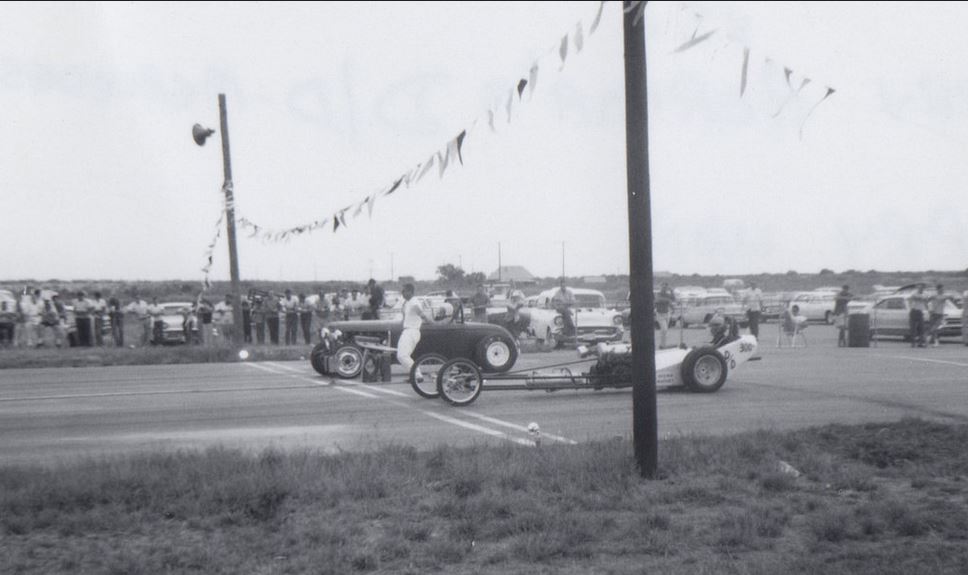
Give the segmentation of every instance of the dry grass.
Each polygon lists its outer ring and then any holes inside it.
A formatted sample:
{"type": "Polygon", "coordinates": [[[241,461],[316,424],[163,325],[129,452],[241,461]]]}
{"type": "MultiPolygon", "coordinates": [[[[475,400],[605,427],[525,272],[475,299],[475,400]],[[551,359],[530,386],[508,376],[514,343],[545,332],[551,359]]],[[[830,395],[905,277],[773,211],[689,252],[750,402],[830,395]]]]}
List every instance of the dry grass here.
{"type": "Polygon", "coordinates": [[[968,452],[968,428],[909,420],[894,424],[826,427],[787,433],[750,433],[729,438],[681,437],[660,443],[661,479],[645,482],[636,472],[628,442],[617,440],[576,446],[439,448],[424,453],[405,446],[387,446],[378,452],[330,455],[268,451],[256,457],[225,449],[92,461],[60,469],[0,467],[0,573],[612,573],[827,573],[862,574],[961,573],[968,571],[968,452]],[[779,470],[780,460],[803,472],[798,478],[779,470]]]}

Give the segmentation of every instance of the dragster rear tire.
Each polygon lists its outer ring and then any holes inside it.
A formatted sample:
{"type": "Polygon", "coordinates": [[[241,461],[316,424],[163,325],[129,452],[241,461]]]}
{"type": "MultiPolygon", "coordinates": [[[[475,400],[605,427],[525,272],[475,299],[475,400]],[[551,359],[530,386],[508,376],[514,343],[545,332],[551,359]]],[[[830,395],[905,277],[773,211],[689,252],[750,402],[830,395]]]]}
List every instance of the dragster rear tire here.
{"type": "Polygon", "coordinates": [[[310,353],[310,362],[313,368],[321,375],[325,376],[330,375],[326,368],[326,359],[329,348],[323,341],[314,347],[310,353]]]}
{"type": "Polygon", "coordinates": [[[712,393],[718,391],[725,383],[728,373],[728,367],[722,354],[716,349],[712,347],[700,347],[692,350],[688,353],[681,366],[681,372],[683,383],[688,390],[697,393],[712,393]]]}

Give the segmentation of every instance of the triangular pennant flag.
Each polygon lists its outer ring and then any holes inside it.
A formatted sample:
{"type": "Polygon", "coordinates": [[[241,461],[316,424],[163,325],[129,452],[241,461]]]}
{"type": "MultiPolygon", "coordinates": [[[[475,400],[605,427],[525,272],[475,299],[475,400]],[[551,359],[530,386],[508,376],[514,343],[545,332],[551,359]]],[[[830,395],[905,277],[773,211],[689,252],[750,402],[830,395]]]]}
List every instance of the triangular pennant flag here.
{"type": "Polygon", "coordinates": [[[706,40],[714,34],[718,30],[714,29],[699,36],[695,36],[674,50],[675,53],[683,52],[693,47],[706,40]]]}
{"type": "Polygon", "coordinates": [[[742,98],[745,92],[747,84],[747,77],[748,71],[749,57],[750,51],[748,47],[744,47],[744,51],[742,67],[741,69],[740,96],[742,98]]]}
{"type": "Polygon", "coordinates": [[[827,87],[827,90],[824,96],[811,108],[801,124],[799,130],[799,137],[802,141],[803,133],[803,128],[806,122],[818,106],[826,100],[830,95],[834,94],[836,90],[830,87],[827,87]]]}
{"type": "Polygon", "coordinates": [[[529,101],[532,97],[536,84],[538,73],[539,67],[536,61],[531,67],[529,73],[528,89],[529,93],[529,101]]]}
{"type": "Polygon", "coordinates": [[[340,222],[339,218],[337,214],[334,214],[333,219],[334,224],[333,229],[334,232],[338,230],[340,223],[340,222]]]}
{"type": "Polygon", "coordinates": [[[457,155],[462,166],[463,164],[462,155],[461,151],[463,142],[466,136],[466,130],[463,130],[456,138],[457,155]]]}
{"type": "Polygon", "coordinates": [[[579,21],[576,26],[574,37],[574,41],[576,49],[576,53],[580,53],[583,48],[583,44],[584,40],[583,35],[583,29],[581,21],[579,21]]]}
{"type": "Polygon", "coordinates": [[[605,4],[605,0],[602,0],[599,5],[598,10],[589,30],[589,35],[594,34],[598,27],[600,23],[603,10],[605,4]]]}
{"type": "Polygon", "coordinates": [[[368,216],[372,219],[373,207],[379,194],[375,193],[367,199],[370,200],[367,202],[368,216]]]}
{"type": "Polygon", "coordinates": [[[439,177],[443,178],[442,177],[448,165],[450,157],[450,144],[449,142],[445,148],[443,155],[439,150],[437,153],[438,163],[439,177]]]}
{"type": "Polygon", "coordinates": [[[354,218],[358,217],[359,215],[362,211],[365,200],[359,203],[353,213],[352,216],[354,218]]]}
{"type": "Polygon", "coordinates": [[[431,155],[428,159],[426,163],[424,164],[423,168],[417,177],[418,182],[423,179],[423,178],[430,170],[434,166],[435,156],[431,155]]]}
{"type": "Polygon", "coordinates": [[[511,116],[513,100],[514,92],[514,88],[512,88],[509,93],[508,98],[506,104],[507,122],[510,123],[512,115],[511,116]]]}
{"type": "Polygon", "coordinates": [[[791,90],[793,89],[790,80],[792,74],[792,70],[788,67],[784,67],[784,72],[785,80],[787,85],[791,90]]]}
{"type": "Polygon", "coordinates": [[[561,66],[558,70],[563,69],[568,53],[569,38],[567,33],[562,38],[559,48],[559,55],[561,62],[561,66]]]}
{"type": "MultiPolygon", "coordinates": [[[[401,184],[403,180],[402,176],[396,180],[392,185],[385,193],[384,195],[389,195],[393,193],[401,184]]],[[[345,221],[344,224],[345,226],[345,221]]]]}
{"type": "Polygon", "coordinates": [[[488,124],[491,130],[491,131],[496,133],[496,129],[494,123],[494,113],[492,109],[487,110],[488,118],[488,124]]]}
{"type": "Polygon", "coordinates": [[[517,85],[517,92],[520,100],[523,94],[523,92],[525,88],[529,81],[523,78],[521,79],[520,79],[517,85]]]}

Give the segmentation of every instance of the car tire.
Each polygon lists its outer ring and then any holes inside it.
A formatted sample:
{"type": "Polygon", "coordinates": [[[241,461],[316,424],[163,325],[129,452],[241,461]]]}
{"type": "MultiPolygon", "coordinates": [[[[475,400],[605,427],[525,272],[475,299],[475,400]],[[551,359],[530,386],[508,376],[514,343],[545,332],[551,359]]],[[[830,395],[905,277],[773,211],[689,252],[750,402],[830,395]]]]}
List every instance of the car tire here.
{"type": "Polygon", "coordinates": [[[327,356],[328,346],[324,343],[321,342],[314,347],[310,353],[310,362],[315,371],[316,371],[321,375],[330,375],[327,369],[327,356]]]}
{"type": "Polygon", "coordinates": [[[465,406],[470,404],[481,394],[483,378],[479,369],[472,361],[462,358],[455,358],[445,363],[438,372],[437,379],[437,390],[441,397],[447,402],[455,406],[465,406]]]}
{"type": "Polygon", "coordinates": [[[422,397],[432,399],[439,397],[439,393],[437,390],[437,375],[441,367],[447,360],[443,355],[435,353],[429,353],[419,357],[415,362],[411,369],[409,376],[409,380],[412,387],[415,392],[422,397]],[[423,382],[418,382],[416,378],[418,368],[423,376],[423,382]]]}
{"type": "Polygon", "coordinates": [[[359,376],[362,371],[363,365],[363,354],[361,349],[354,345],[345,345],[338,348],[334,353],[334,360],[336,364],[335,371],[335,375],[342,379],[351,379],[359,376]]]}
{"type": "Polygon", "coordinates": [[[826,311],[824,316],[824,320],[827,325],[833,325],[834,321],[834,317],[831,311],[826,311]]]}
{"type": "Polygon", "coordinates": [[[554,332],[553,333],[549,326],[546,330],[545,337],[543,341],[544,346],[549,350],[553,350],[558,347],[558,343],[557,338],[554,332]]]}
{"type": "Polygon", "coordinates": [[[495,335],[484,338],[477,344],[477,355],[478,363],[484,372],[493,373],[502,373],[511,369],[517,360],[518,352],[515,342],[506,336],[502,335],[495,335]]]}
{"type": "Polygon", "coordinates": [[[719,390],[724,384],[728,373],[726,361],[719,351],[711,347],[700,347],[692,350],[688,353],[681,366],[681,372],[683,383],[688,390],[697,393],[712,393],[719,390]]]}

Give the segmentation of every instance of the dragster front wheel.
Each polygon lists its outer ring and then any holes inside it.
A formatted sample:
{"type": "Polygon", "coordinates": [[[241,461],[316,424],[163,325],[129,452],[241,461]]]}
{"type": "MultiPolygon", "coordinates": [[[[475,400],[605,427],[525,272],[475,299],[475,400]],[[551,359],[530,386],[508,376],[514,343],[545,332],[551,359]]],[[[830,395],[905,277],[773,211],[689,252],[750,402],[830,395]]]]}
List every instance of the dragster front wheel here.
{"type": "Polygon", "coordinates": [[[470,404],[478,397],[482,390],[482,378],[481,373],[476,364],[469,360],[461,358],[457,358],[449,361],[439,368],[437,379],[437,390],[444,400],[454,406],[465,406],[470,404]]]}
{"type": "Polygon", "coordinates": [[[417,359],[411,369],[409,377],[411,385],[415,392],[422,397],[430,399],[436,398],[440,395],[437,390],[437,376],[441,367],[447,360],[443,355],[435,353],[430,353],[421,356],[417,359]]]}

